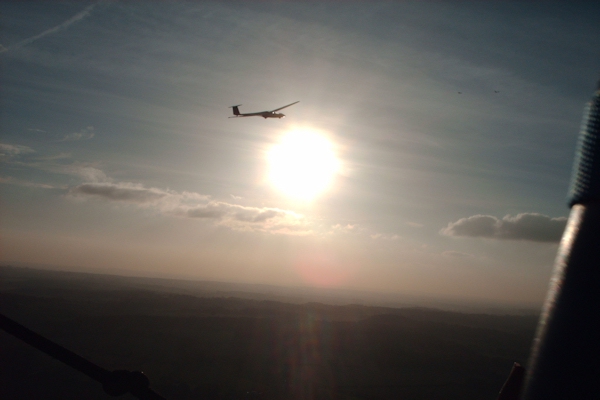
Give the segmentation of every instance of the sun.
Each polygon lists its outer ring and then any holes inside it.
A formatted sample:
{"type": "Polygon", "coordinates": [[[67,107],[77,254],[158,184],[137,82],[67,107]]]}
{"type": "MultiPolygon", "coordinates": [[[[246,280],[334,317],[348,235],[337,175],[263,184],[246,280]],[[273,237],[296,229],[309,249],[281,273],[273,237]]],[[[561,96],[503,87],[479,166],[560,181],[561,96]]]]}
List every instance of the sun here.
{"type": "Polygon", "coordinates": [[[298,129],[289,132],[283,136],[280,142],[271,148],[268,154],[269,168],[269,179],[276,188],[289,196],[299,200],[310,200],[327,189],[339,167],[339,162],[336,157],[332,143],[323,135],[313,130],[298,129]]]}

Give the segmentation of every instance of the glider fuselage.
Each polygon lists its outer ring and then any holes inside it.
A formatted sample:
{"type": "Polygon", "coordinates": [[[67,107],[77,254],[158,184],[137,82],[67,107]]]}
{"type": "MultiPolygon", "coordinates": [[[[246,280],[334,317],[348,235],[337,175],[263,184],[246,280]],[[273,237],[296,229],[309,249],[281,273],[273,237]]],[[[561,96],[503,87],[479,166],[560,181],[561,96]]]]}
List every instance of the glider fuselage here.
{"type": "Polygon", "coordinates": [[[280,119],[286,116],[285,114],[276,112],[282,109],[298,103],[298,101],[287,105],[271,111],[266,111],[251,113],[240,113],[238,107],[241,105],[231,106],[234,116],[229,118],[242,117],[246,117],[257,116],[265,118],[265,119],[270,118],[276,118],[280,119]]]}
{"type": "Polygon", "coordinates": [[[266,111],[267,112],[251,113],[247,113],[243,114],[241,113],[235,116],[241,117],[245,117],[258,116],[265,118],[280,118],[278,119],[285,117],[285,114],[266,111]]]}

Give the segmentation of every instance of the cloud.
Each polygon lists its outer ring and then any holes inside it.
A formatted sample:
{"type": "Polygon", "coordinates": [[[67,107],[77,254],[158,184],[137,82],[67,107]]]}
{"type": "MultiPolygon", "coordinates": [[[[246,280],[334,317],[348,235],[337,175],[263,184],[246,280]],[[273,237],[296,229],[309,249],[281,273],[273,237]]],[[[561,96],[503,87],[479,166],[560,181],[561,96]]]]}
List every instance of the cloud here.
{"type": "Polygon", "coordinates": [[[563,217],[554,218],[538,213],[522,213],[515,216],[507,215],[501,219],[488,215],[477,215],[461,219],[455,222],[451,223],[440,231],[441,235],[460,237],[477,237],[507,240],[520,240],[540,242],[559,242],[567,222],[567,218],[563,217]]]}
{"type": "MultiPolygon", "coordinates": [[[[107,177],[105,181],[87,182],[70,188],[68,194],[73,197],[85,199],[86,198],[94,198],[107,201],[135,204],[146,208],[153,207],[162,212],[169,212],[181,215],[185,213],[191,207],[189,204],[191,199],[194,206],[200,201],[206,201],[209,197],[193,193],[185,192],[179,193],[174,191],[155,188],[148,188],[139,183],[123,182],[111,182],[107,177]]],[[[92,174],[101,174],[104,178],[106,175],[101,171],[94,168],[89,168],[92,174]]]]}
{"type": "Polygon", "coordinates": [[[371,229],[360,225],[355,223],[353,224],[338,224],[340,223],[330,226],[328,234],[333,235],[337,235],[341,234],[346,235],[352,235],[359,236],[368,237],[374,240],[393,241],[398,240],[403,238],[397,234],[391,233],[385,233],[375,232],[371,229]]]}
{"type": "Polygon", "coordinates": [[[89,198],[94,198],[106,201],[125,203],[143,208],[155,210],[165,215],[187,218],[210,220],[217,224],[234,230],[247,231],[256,231],[279,234],[298,235],[305,235],[313,233],[308,220],[303,216],[292,211],[270,208],[251,207],[217,201],[211,201],[208,196],[191,192],[180,192],[155,188],[147,188],[140,184],[125,182],[92,182],[81,184],[71,188],[68,192],[69,196],[82,199],[89,198]]]}
{"type": "Polygon", "coordinates": [[[236,220],[250,222],[263,222],[276,217],[280,216],[285,215],[285,212],[279,210],[273,209],[246,209],[248,208],[235,212],[234,217],[236,220]]]}
{"type": "Polygon", "coordinates": [[[73,175],[79,176],[88,182],[95,182],[93,183],[102,182],[106,182],[110,180],[106,174],[101,170],[95,167],[75,164],[76,165],[70,165],[63,168],[63,172],[73,175]]]}
{"type": "MultiPolygon", "coordinates": [[[[232,202],[212,200],[210,196],[199,193],[149,187],[139,183],[127,182],[117,182],[96,166],[85,163],[62,164],[54,162],[56,158],[61,160],[69,155],[64,154],[39,161],[19,164],[48,172],[79,177],[84,182],[70,187],[20,182],[3,178],[0,183],[5,183],[44,188],[52,188],[64,190],[67,197],[82,200],[90,199],[121,204],[152,211],[167,216],[203,220],[238,231],[249,231],[298,236],[332,234],[348,234],[369,236],[378,240],[396,240],[401,238],[397,235],[376,233],[354,224],[327,226],[293,211],[269,207],[253,207],[234,204],[243,198],[231,195],[232,202]]],[[[28,148],[6,145],[11,152],[19,152],[34,151],[28,148]]]]}
{"type": "Polygon", "coordinates": [[[8,144],[0,143],[0,157],[9,157],[36,152],[29,147],[21,145],[12,145],[8,144]]]}
{"type": "Polygon", "coordinates": [[[38,161],[34,162],[22,163],[20,165],[52,173],[58,174],[75,176],[80,178],[85,182],[91,183],[108,182],[112,181],[103,171],[94,166],[84,163],[63,164],[55,162],[57,160],[62,160],[70,158],[69,153],[61,153],[53,156],[38,158],[38,161]]]}
{"type": "Polygon", "coordinates": [[[227,213],[224,209],[213,204],[209,204],[204,206],[194,208],[187,210],[186,215],[191,218],[219,219],[221,219],[227,213]]]}
{"type": "Polygon", "coordinates": [[[38,157],[38,159],[47,161],[64,160],[72,158],[71,153],[63,152],[51,155],[40,157],[38,157]]]}
{"type": "MultiPolygon", "coordinates": [[[[69,191],[69,195],[73,197],[84,198],[94,198],[107,201],[129,203],[145,207],[153,207],[162,212],[180,215],[184,215],[191,209],[198,206],[199,203],[204,203],[208,201],[208,196],[190,192],[178,192],[171,190],[165,190],[157,188],[148,188],[139,183],[123,182],[112,182],[108,177],[106,181],[83,183],[73,187],[69,191]]],[[[94,174],[100,174],[106,176],[103,172],[92,167],[91,170],[94,174]]]]}
{"type": "Polygon", "coordinates": [[[375,234],[371,234],[370,237],[375,240],[397,240],[401,238],[399,235],[395,234],[391,234],[373,233],[375,234]]]}
{"type": "Polygon", "coordinates": [[[214,220],[220,225],[226,226],[236,230],[248,230],[284,234],[304,235],[313,233],[309,223],[305,217],[292,211],[273,208],[268,208],[250,207],[222,202],[216,202],[214,201],[207,204],[187,209],[185,216],[192,218],[197,218],[210,219],[214,220]]]}
{"type": "Polygon", "coordinates": [[[63,153],[47,156],[38,156],[30,158],[26,161],[18,157],[24,154],[36,153],[34,150],[26,146],[0,143],[0,162],[4,162],[22,167],[32,168],[38,170],[58,174],[76,176],[87,182],[108,182],[112,180],[100,169],[87,163],[77,163],[65,164],[64,162],[70,158],[70,153],[63,153]]]}
{"type": "Polygon", "coordinates": [[[357,224],[349,224],[343,225],[338,223],[332,226],[331,227],[332,231],[330,232],[343,233],[356,233],[362,230],[357,224]]]}
{"type": "MultiPolygon", "coordinates": [[[[117,182],[96,166],[85,163],[62,164],[54,161],[64,159],[69,154],[63,154],[49,158],[39,159],[35,162],[20,163],[20,165],[53,173],[79,177],[84,182],[70,187],[23,183],[4,179],[0,183],[7,183],[66,190],[66,197],[82,200],[90,199],[121,204],[152,211],[167,216],[203,220],[238,231],[249,231],[288,235],[315,235],[347,233],[368,235],[372,233],[355,224],[333,225],[328,232],[329,227],[293,211],[269,207],[253,207],[234,204],[242,197],[230,195],[232,202],[214,201],[210,196],[188,191],[178,191],[145,186],[139,183],[127,182],[117,182]]],[[[375,234],[372,238],[394,240],[400,238],[396,235],[375,234]]],[[[6,145],[11,152],[19,152],[34,151],[28,148],[6,145]]]]}
{"type": "Polygon", "coordinates": [[[39,188],[46,189],[64,189],[64,187],[55,186],[47,184],[34,182],[26,181],[21,180],[10,177],[0,177],[0,183],[7,184],[17,185],[19,186],[39,188]]]}
{"type": "Polygon", "coordinates": [[[68,141],[87,140],[93,138],[95,134],[94,131],[94,127],[92,126],[87,126],[89,127],[84,128],[78,132],[76,132],[65,135],[61,141],[68,141]]]}
{"type": "Polygon", "coordinates": [[[83,10],[64,22],[52,28],[46,30],[37,35],[31,37],[23,40],[8,48],[0,45],[0,53],[2,53],[12,49],[17,49],[23,47],[36,41],[46,36],[57,32],[67,28],[74,23],[90,15],[91,12],[96,5],[97,4],[92,4],[87,7],[83,10]]]}
{"type": "Polygon", "coordinates": [[[77,196],[79,195],[99,197],[108,200],[142,204],[154,202],[168,196],[168,192],[153,188],[144,188],[142,185],[130,183],[85,183],[75,187],[70,190],[70,194],[77,196]]]}

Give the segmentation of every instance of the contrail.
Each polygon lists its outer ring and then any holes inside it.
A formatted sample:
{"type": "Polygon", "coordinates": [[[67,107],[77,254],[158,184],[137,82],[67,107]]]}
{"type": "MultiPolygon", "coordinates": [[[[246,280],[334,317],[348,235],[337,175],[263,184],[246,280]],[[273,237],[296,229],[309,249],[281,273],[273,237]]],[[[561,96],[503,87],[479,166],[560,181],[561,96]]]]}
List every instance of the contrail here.
{"type": "Polygon", "coordinates": [[[51,34],[62,30],[67,28],[74,23],[90,15],[90,14],[93,9],[97,4],[92,4],[83,10],[64,22],[39,34],[29,38],[23,40],[17,43],[9,48],[4,47],[0,45],[0,53],[2,53],[12,49],[16,49],[21,48],[39,39],[51,34]]]}

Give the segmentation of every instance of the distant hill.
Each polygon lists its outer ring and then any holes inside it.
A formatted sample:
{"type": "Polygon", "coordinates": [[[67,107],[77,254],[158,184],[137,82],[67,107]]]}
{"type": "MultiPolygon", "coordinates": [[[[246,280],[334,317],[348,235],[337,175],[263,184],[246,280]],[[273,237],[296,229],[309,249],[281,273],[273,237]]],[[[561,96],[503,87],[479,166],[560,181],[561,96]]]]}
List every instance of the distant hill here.
{"type": "MultiPolygon", "coordinates": [[[[514,361],[526,362],[537,319],[535,315],[498,315],[461,313],[421,308],[376,307],[361,305],[335,305],[311,302],[301,304],[271,300],[220,296],[182,293],[157,280],[84,274],[28,270],[4,267],[0,269],[0,312],[108,369],[143,370],[150,378],[152,387],[169,399],[352,399],[494,399],[507,376],[514,361]]],[[[58,398],[65,399],[108,399],[97,383],[0,331],[0,399],[58,398]]]]}
{"type": "Polygon", "coordinates": [[[42,289],[51,292],[64,289],[99,290],[130,288],[170,293],[188,294],[194,296],[227,298],[234,297],[243,299],[268,300],[299,304],[314,302],[335,305],[360,304],[369,306],[402,307],[424,307],[444,310],[474,313],[532,315],[539,313],[539,307],[520,308],[481,301],[476,304],[472,301],[451,299],[418,297],[399,294],[379,293],[333,288],[297,287],[284,287],[272,285],[190,280],[141,277],[69,271],[6,265],[0,267],[0,290],[6,291],[23,290],[27,287],[35,287],[38,294],[42,289]]]}

